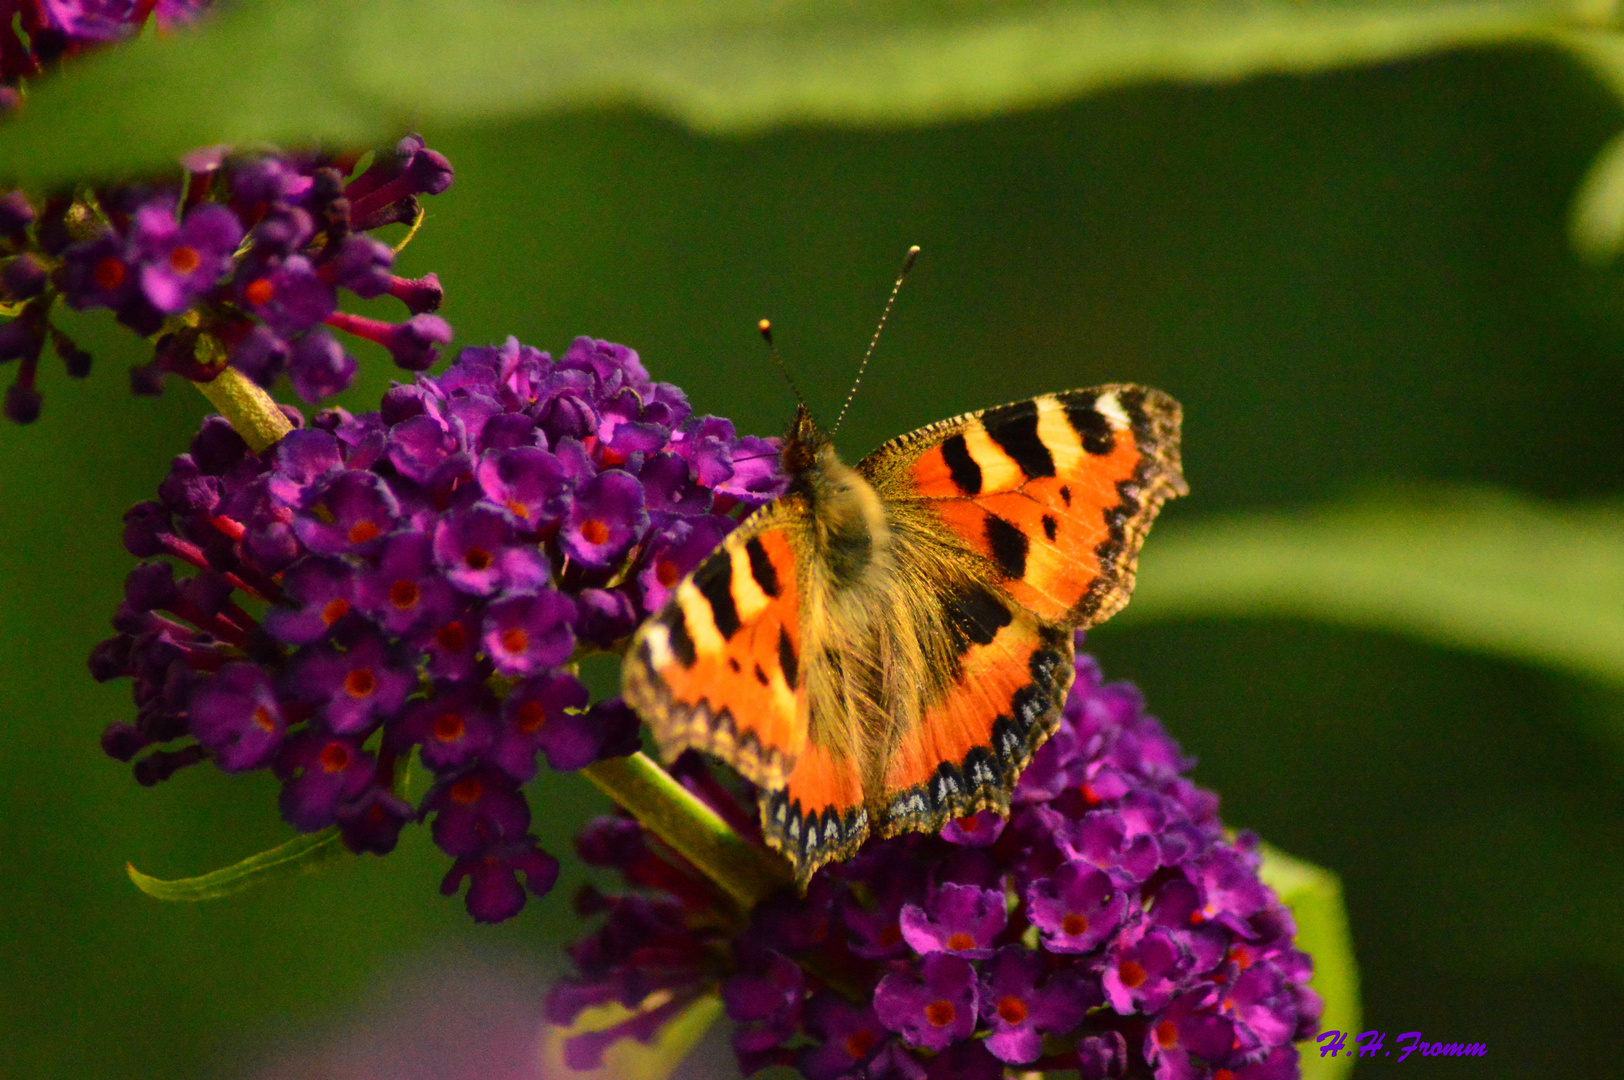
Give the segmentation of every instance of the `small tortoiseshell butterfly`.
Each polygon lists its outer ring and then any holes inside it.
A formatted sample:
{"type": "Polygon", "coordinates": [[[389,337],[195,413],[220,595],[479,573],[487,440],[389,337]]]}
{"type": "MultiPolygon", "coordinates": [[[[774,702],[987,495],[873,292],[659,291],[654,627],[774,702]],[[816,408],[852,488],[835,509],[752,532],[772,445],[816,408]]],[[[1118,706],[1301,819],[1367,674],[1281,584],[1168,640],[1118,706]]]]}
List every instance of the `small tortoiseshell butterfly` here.
{"type": "Polygon", "coordinates": [[[802,405],[782,449],[787,494],[743,521],[636,633],[623,664],[624,698],[647,720],[666,759],[692,747],[717,755],[762,789],[759,806],[764,837],[790,860],[802,889],[819,866],[850,857],[870,834],[930,830],[986,807],[1005,814],[1019,772],[1055,728],[1073,676],[1073,630],[1102,622],[1128,602],[1141,543],[1164,500],[1187,492],[1179,457],[1180,405],[1158,390],[1120,384],[1047,395],[936,423],[887,443],[852,468],[843,464],[802,405]]]}

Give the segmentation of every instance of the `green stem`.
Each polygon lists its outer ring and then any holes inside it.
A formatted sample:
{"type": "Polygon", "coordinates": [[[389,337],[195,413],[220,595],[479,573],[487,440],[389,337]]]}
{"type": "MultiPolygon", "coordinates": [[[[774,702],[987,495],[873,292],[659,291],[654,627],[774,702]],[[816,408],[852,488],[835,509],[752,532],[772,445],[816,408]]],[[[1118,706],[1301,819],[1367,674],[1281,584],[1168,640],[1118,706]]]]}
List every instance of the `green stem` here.
{"type": "Polygon", "coordinates": [[[261,453],[294,429],[293,425],[274,400],[263,390],[234,368],[225,367],[211,382],[193,382],[199,390],[242,437],[254,453],[261,453]]]}
{"type": "Polygon", "coordinates": [[[606,759],[582,769],[583,774],[617,803],[632,813],[640,823],[709,877],[745,912],[791,881],[789,864],[761,847],[749,843],[715,813],[646,755],[637,752],[629,757],[606,759]]]}

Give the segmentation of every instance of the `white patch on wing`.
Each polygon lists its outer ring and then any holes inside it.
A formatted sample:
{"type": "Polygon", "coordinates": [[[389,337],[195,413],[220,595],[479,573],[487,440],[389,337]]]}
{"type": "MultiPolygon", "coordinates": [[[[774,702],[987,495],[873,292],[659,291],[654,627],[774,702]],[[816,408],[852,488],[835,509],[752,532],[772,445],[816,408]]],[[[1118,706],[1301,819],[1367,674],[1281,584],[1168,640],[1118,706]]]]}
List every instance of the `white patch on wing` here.
{"type": "Polygon", "coordinates": [[[1121,430],[1131,427],[1131,421],[1121,404],[1115,392],[1114,391],[1098,395],[1095,404],[1096,410],[1107,418],[1115,429],[1121,430]]]}
{"type": "Polygon", "coordinates": [[[669,630],[658,622],[652,621],[643,628],[644,639],[649,649],[649,666],[654,670],[660,670],[675,661],[670,647],[669,630]]]}

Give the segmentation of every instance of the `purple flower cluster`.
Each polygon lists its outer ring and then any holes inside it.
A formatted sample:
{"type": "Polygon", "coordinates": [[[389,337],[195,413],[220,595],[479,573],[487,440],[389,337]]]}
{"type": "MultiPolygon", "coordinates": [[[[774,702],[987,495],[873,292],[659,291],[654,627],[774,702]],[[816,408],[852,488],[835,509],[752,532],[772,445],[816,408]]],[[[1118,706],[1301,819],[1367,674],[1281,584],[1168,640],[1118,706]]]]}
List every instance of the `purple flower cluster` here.
{"type": "MultiPolygon", "coordinates": [[[[814,876],[806,896],[780,895],[751,913],[747,927],[730,926],[690,868],[626,819],[601,819],[583,833],[577,847],[587,863],[617,868],[644,892],[609,897],[588,889],[577,903],[582,912],[607,912],[605,925],[571,948],[579,975],[554,987],[548,1019],[568,1025],[588,1007],[613,1001],[633,1010],[658,990],[660,1005],[608,1030],[577,1035],[566,1044],[571,1066],[590,1069],[617,1038],[651,1038],[665,1018],[704,994],[720,992],[735,1027],[734,1046],[746,1075],[769,1065],[794,1065],[806,1078],[998,1079],[1007,1070],[1078,1071],[1083,1080],[1142,1076],[1162,1080],[1285,1080],[1299,1075],[1295,1042],[1315,1032],[1322,1005],[1308,985],[1310,960],[1295,948],[1292,916],[1258,877],[1257,838],[1247,833],[1226,840],[1214,797],[1181,775],[1192,766],[1128,684],[1103,684],[1095,661],[1081,654],[1061,726],[1022,774],[1007,821],[987,811],[947,825],[938,835],[911,834],[871,842],[852,860],[814,876]]],[[[680,773],[694,792],[748,831],[749,818],[696,760],[684,759],[680,773]]]]}
{"type": "Polygon", "coordinates": [[[24,80],[35,77],[67,57],[137,34],[152,19],[162,31],[195,21],[211,5],[211,0],[0,0],[0,114],[15,108],[22,102],[18,87],[24,80]]]}
{"type": "Polygon", "coordinates": [[[424,371],[438,359],[438,347],[451,341],[451,327],[434,314],[444,296],[435,274],[409,280],[391,274],[395,250],[370,233],[386,225],[415,222],[420,214],[417,196],[443,192],[454,179],[450,164],[411,135],[354,174],[355,160],[320,154],[226,153],[222,148],[189,155],[183,181],[118,187],[48,199],[38,208],[18,191],[0,196],[0,299],[14,315],[0,330],[0,363],[20,360],[19,374],[6,396],[5,413],[16,422],[31,422],[41,409],[35,374],[48,338],[74,378],[87,375],[91,359],[50,321],[58,298],[75,309],[105,308],[136,335],[156,339],[152,362],[131,372],[135,393],[159,394],[165,372],[208,382],[228,363],[267,388],[285,371],[302,399],[315,402],[351,385],[357,363],[329,330],[336,329],[383,346],[404,370],[424,371]],[[409,315],[397,324],[339,311],[340,290],[367,299],[388,295],[402,302],[409,315]]]}
{"type": "Polygon", "coordinates": [[[450,895],[469,877],[468,909],[480,921],[505,920],[525,903],[519,872],[538,895],[552,887],[558,863],[535,846],[522,785],[536,774],[538,753],[562,771],[638,749],[638,719],[618,698],[591,704],[571,665],[578,653],[615,647],[734,524],[728,511],[769,501],[781,488],[775,443],[736,435],[728,421],[693,415],[677,387],[651,381],[634,351],[583,336],[557,361],[512,339],[500,347],[465,349],[447,372],[390,389],[376,414],[328,410],[257,456],[221,418],[210,418],[149,501],[126,514],[124,545],[144,562],[129,575],[113,638],[95,648],[90,665],[96,678],[132,677],[138,717],[105,730],[103,747],[149,785],[206,758],[228,773],[269,768],[282,780],[281,815],[301,832],[337,826],[351,850],[386,853],[406,821],[433,815],[432,838],[455,862],[442,887],[450,895]],[[414,750],[436,781],[415,808],[400,796],[403,763],[414,750]]]}

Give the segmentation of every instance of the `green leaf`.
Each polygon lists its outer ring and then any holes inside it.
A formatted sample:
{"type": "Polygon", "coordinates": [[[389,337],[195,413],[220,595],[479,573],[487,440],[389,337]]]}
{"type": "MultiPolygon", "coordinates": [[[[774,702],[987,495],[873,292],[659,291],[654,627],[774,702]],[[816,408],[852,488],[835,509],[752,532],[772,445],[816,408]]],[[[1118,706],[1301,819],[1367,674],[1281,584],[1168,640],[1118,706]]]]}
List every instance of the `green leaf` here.
{"type": "MultiPolygon", "coordinates": [[[[1361,1020],[1358,975],[1339,878],[1330,871],[1296,859],[1264,844],[1261,877],[1291,910],[1297,925],[1296,945],[1313,958],[1314,970],[1310,985],[1325,1003],[1319,1030],[1344,1032],[1346,1047],[1355,1046],[1361,1020]]],[[[1317,1044],[1307,1042],[1300,1044],[1302,1080],[1335,1080],[1350,1074],[1357,1059],[1345,1052],[1321,1058],[1317,1044]]]]}
{"type": "Polygon", "coordinates": [[[165,880],[146,875],[127,862],[126,870],[134,884],[145,893],[164,901],[193,902],[216,899],[235,894],[267,882],[310,872],[325,864],[348,855],[336,826],[320,832],[299,836],[277,847],[249,857],[235,864],[197,877],[165,880]]]}
{"type": "Polygon", "coordinates": [[[565,1041],[571,1036],[610,1028],[646,1011],[665,1005],[671,998],[669,991],[656,991],[633,1011],[612,1003],[586,1009],[569,1028],[549,1027],[544,1032],[541,1054],[541,1077],[546,1080],[663,1080],[672,1073],[723,1012],[722,1003],[716,994],[707,994],[687,1006],[678,1016],[662,1025],[651,1042],[643,1043],[630,1039],[622,1039],[607,1047],[600,1068],[583,1072],[570,1069],[565,1063],[563,1050],[565,1041]]]}
{"type": "Polygon", "coordinates": [[[1551,39],[1566,27],[1584,27],[1586,4],[1556,0],[1172,0],[1134,5],[1107,0],[852,0],[834,5],[824,0],[551,0],[285,0],[234,6],[196,32],[142,38],[76,61],[62,78],[37,83],[22,115],[0,132],[0,175],[39,184],[165,165],[187,149],[215,143],[330,141],[362,145],[393,137],[409,124],[439,125],[551,111],[637,105],[676,117],[705,132],[744,132],[804,121],[862,125],[932,122],[1039,106],[1111,86],[1154,80],[1226,80],[1262,72],[1302,72],[1387,60],[1470,44],[1551,39]]]}
{"type": "Polygon", "coordinates": [[[1495,654],[1614,684],[1624,684],[1624,507],[1614,504],[1559,506],[1490,490],[1442,488],[1390,492],[1299,515],[1254,515],[1158,531],[1146,545],[1135,595],[1124,616],[1130,620],[1226,616],[1294,616],[1406,634],[1437,643],[1495,654]]]}
{"type": "MultiPolygon", "coordinates": [[[[1574,196],[1569,213],[1568,232],[1573,249],[1581,259],[1594,265],[1604,265],[1615,259],[1624,248],[1624,133],[1612,138],[1597,154],[1574,196]]],[[[1560,36],[1559,40],[1619,97],[1624,98],[1624,37],[1611,33],[1575,33],[1560,36]]]]}
{"type": "Polygon", "coordinates": [[[1594,265],[1605,265],[1617,257],[1624,244],[1624,132],[1609,141],[1592,162],[1573,199],[1569,217],[1570,242],[1579,257],[1594,265]]]}

